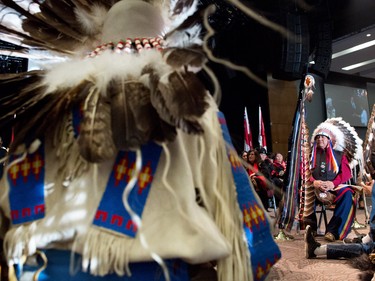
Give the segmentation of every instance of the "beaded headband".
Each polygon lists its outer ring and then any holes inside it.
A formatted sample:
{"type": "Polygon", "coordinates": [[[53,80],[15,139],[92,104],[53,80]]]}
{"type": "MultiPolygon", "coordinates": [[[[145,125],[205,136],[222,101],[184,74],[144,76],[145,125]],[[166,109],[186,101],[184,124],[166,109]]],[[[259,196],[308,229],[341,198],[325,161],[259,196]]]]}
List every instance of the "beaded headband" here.
{"type": "Polygon", "coordinates": [[[123,39],[116,43],[110,42],[100,45],[93,51],[86,56],[88,57],[95,57],[107,50],[110,50],[117,53],[131,53],[140,52],[144,50],[155,49],[159,51],[163,49],[164,41],[162,37],[155,37],[151,38],[136,38],[134,39],[128,38],[124,41],[123,39]]]}
{"type": "Polygon", "coordinates": [[[331,139],[331,136],[326,132],[321,131],[319,132],[315,135],[315,140],[317,136],[324,136],[328,138],[329,139],[331,139]]]}

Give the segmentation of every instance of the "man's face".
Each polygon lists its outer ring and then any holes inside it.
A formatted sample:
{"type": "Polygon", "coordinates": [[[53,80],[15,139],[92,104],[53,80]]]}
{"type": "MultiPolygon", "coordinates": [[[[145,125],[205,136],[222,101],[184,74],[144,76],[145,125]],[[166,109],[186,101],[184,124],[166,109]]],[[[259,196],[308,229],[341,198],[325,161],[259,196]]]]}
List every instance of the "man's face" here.
{"type": "Polygon", "coordinates": [[[329,140],[326,136],[320,135],[319,134],[316,138],[317,147],[322,148],[320,149],[324,149],[328,146],[329,140]]]}

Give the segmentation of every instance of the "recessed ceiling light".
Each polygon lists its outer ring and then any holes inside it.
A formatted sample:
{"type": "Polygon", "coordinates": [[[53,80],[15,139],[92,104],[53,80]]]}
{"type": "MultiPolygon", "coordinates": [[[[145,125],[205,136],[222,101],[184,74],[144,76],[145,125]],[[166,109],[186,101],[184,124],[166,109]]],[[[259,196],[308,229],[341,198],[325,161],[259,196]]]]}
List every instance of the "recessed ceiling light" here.
{"type": "Polygon", "coordinates": [[[366,37],[370,37],[371,35],[369,32],[367,35],[366,33],[366,37]]]}
{"type": "Polygon", "coordinates": [[[373,63],[375,63],[375,59],[371,59],[371,60],[361,62],[361,63],[354,64],[346,67],[343,67],[342,70],[348,71],[359,67],[373,63]]]}

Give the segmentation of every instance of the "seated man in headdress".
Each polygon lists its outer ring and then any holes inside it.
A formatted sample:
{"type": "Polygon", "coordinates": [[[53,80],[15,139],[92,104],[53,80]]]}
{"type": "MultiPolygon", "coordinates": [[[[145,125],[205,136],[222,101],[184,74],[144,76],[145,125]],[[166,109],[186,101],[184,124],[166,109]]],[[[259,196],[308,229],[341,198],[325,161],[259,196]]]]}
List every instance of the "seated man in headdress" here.
{"type": "MultiPolygon", "coordinates": [[[[352,178],[350,165],[347,157],[343,152],[345,145],[343,133],[335,125],[324,122],[315,129],[312,136],[313,148],[311,162],[311,176],[309,180],[315,189],[318,200],[323,201],[330,197],[336,197],[331,203],[335,204],[334,213],[326,228],[325,239],[330,242],[343,239],[349,234],[355,215],[355,211],[356,203],[354,197],[355,192],[351,187],[343,185],[352,178]]],[[[317,229],[317,222],[315,213],[304,218],[305,224],[310,226],[315,233],[317,229]]]]}

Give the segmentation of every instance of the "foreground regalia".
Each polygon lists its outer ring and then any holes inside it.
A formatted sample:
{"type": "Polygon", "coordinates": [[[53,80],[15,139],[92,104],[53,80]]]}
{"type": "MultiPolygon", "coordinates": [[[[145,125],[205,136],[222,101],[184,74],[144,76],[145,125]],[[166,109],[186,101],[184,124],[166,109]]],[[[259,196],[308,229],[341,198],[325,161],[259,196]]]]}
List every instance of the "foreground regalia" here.
{"type": "Polygon", "coordinates": [[[273,264],[280,258],[280,251],[273,240],[268,217],[253,189],[232,145],[222,113],[195,73],[205,67],[206,58],[202,50],[201,27],[202,12],[195,1],[72,1],[2,1],[1,39],[21,46],[16,55],[54,60],[54,63],[43,63],[37,70],[1,76],[0,127],[14,129],[14,138],[9,154],[8,164],[1,182],[1,231],[6,262],[22,280],[160,280],[264,280],[273,264]]]}

